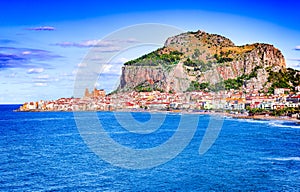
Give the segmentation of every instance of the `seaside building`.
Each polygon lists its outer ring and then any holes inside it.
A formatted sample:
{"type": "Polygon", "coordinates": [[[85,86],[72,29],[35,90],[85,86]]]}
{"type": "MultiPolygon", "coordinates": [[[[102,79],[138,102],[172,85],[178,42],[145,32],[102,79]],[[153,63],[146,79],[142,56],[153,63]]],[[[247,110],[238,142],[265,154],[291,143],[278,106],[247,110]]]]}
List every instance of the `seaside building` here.
{"type": "Polygon", "coordinates": [[[290,92],[290,89],[286,88],[275,88],[274,91],[274,95],[282,95],[286,94],[290,92]]]}
{"type": "Polygon", "coordinates": [[[95,88],[94,89],[91,93],[89,91],[87,87],[85,90],[84,98],[101,98],[106,96],[106,94],[104,90],[102,89],[99,90],[95,88]]]}
{"type": "Polygon", "coordinates": [[[296,103],[300,103],[300,94],[298,95],[292,95],[287,97],[286,100],[288,102],[296,103]]]}
{"type": "Polygon", "coordinates": [[[169,93],[156,91],[148,92],[138,92],[134,91],[125,93],[123,92],[110,95],[106,95],[104,90],[94,88],[92,92],[89,92],[88,88],[86,88],[83,98],[62,98],[52,101],[47,101],[29,102],[25,103],[20,107],[19,111],[100,111],[123,110],[185,110],[189,111],[194,110],[218,110],[235,111],[236,113],[245,111],[248,107],[253,108],[258,108],[268,110],[275,110],[290,107],[300,107],[300,94],[293,94],[287,95],[284,93],[290,89],[276,89],[276,95],[266,95],[255,92],[257,91],[250,92],[246,94],[240,91],[233,90],[218,92],[219,93],[200,91],[181,93],[169,93]]]}

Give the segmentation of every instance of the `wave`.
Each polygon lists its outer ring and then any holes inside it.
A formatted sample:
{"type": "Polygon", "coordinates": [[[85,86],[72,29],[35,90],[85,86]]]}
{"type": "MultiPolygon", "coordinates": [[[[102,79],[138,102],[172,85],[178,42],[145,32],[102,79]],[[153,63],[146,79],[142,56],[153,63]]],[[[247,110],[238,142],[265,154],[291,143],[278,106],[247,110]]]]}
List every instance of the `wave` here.
{"type": "Polygon", "coordinates": [[[64,120],[69,119],[67,117],[61,118],[63,117],[54,117],[56,118],[52,117],[51,118],[49,117],[47,118],[37,118],[23,119],[23,121],[47,121],[60,120],[64,120]]]}
{"type": "Polygon", "coordinates": [[[237,118],[227,118],[225,119],[232,120],[240,122],[256,123],[265,123],[263,124],[267,123],[270,123],[270,120],[263,120],[251,119],[247,119],[239,118],[241,119],[237,118]]]}
{"type": "Polygon", "coordinates": [[[296,122],[285,120],[267,120],[249,119],[227,118],[228,117],[224,118],[229,121],[235,121],[239,122],[254,123],[267,124],[271,127],[286,128],[300,129],[300,124],[297,124],[296,122]]]}
{"type": "Polygon", "coordinates": [[[300,157],[281,157],[277,158],[267,158],[267,160],[280,161],[300,161],[300,157]]]}
{"type": "Polygon", "coordinates": [[[269,123],[270,126],[282,128],[287,128],[300,129],[300,125],[297,124],[293,122],[277,121],[273,121],[269,123]]]}
{"type": "Polygon", "coordinates": [[[71,118],[67,117],[54,117],[56,118],[52,117],[51,118],[49,117],[47,118],[32,118],[16,119],[0,119],[0,122],[5,122],[16,121],[20,122],[27,121],[25,122],[30,121],[52,121],[56,120],[54,121],[61,120],[67,120],[71,118]]]}

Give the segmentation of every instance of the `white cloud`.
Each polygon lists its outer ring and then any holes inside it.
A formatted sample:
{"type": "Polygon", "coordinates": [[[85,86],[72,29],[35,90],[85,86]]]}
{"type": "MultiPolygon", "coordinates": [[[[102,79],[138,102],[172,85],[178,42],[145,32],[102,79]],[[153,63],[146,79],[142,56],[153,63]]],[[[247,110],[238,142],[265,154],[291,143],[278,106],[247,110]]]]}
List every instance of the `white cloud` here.
{"type": "Polygon", "coordinates": [[[300,45],[299,45],[295,47],[295,50],[300,50],[300,45]]]}
{"type": "Polygon", "coordinates": [[[124,63],[128,61],[128,59],[126,58],[118,58],[114,60],[108,64],[106,64],[103,66],[103,70],[102,73],[109,74],[120,75],[122,71],[121,69],[124,63]]]}
{"type": "Polygon", "coordinates": [[[99,87],[100,85],[100,83],[99,82],[95,82],[94,87],[99,87]]]}
{"type": "Polygon", "coordinates": [[[38,79],[49,79],[49,75],[41,75],[36,78],[38,79]]]}
{"type": "Polygon", "coordinates": [[[12,78],[16,77],[17,73],[14,72],[14,73],[9,74],[8,77],[12,78]]]}
{"type": "Polygon", "coordinates": [[[76,66],[81,67],[86,67],[87,65],[87,63],[80,63],[76,66]]]}
{"type": "Polygon", "coordinates": [[[121,50],[121,48],[117,46],[112,46],[108,47],[97,47],[92,51],[99,52],[116,52],[121,50]]]}
{"type": "Polygon", "coordinates": [[[42,73],[44,70],[44,68],[32,68],[28,69],[27,73],[30,74],[38,73],[42,73]]]}
{"type": "Polygon", "coordinates": [[[67,73],[65,72],[58,75],[57,81],[65,80],[69,80],[73,81],[75,78],[77,71],[77,69],[73,70],[71,73],[67,73]]]}
{"type": "Polygon", "coordinates": [[[113,45],[111,44],[113,43],[109,41],[97,40],[89,40],[85,41],[79,44],[82,46],[87,47],[105,47],[113,45]]]}
{"type": "Polygon", "coordinates": [[[108,47],[113,46],[113,43],[111,41],[97,40],[87,40],[79,43],[77,42],[69,42],[67,41],[54,44],[60,46],[65,47],[108,47]]]}
{"type": "Polygon", "coordinates": [[[106,65],[103,65],[103,69],[102,73],[109,73],[110,72],[113,65],[108,64],[104,64],[106,65]]]}
{"type": "Polygon", "coordinates": [[[66,76],[64,77],[68,76],[72,76],[72,74],[64,72],[64,73],[61,74],[61,76],[66,76]]]}
{"type": "Polygon", "coordinates": [[[127,62],[128,61],[130,61],[126,58],[121,58],[117,60],[118,63],[122,63],[123,64],[127,62]]]}
{"type": "Polygon", "coordinates": [[[66,41],[53,44],[54,45],[64,47],[71,47],[88,48],[92,47],[94,48],[98,48],[93,51],[104,52],[113,52],[120,51],[122,46],[120,47],[121,44],[126,44],[124,45],[131,44],[138,42],[136,39],[130,38],[128,39],[124,39],[106,40],[88,40],[80,42],[72,42],[66,41]]]}
{"type": "Polygon", "coordinates": [[[300,63],[288,63],[290,64],[286,64],[290,67],[295,68],[299,68],[300,67],[300,63]]]}
{"type": "Polygon", "coordinates": [[[49,85],[46,83],[38,82],[40,83],[34,83],[35,86],[40,87],[44,87],[49,85]]]}
{"type": "Polygon", "coordinates": [[[287,67],[296,68],[300,68],[300,58],[295,58],[293,59],[287,59],[286,62],[287,67]]]}
{"type": "Polygon", "coordinates": [[[33,53],[30,51],[23,51],[22,54],[25,55],[29,55],[33,53]]]}
{"type": "Polygon", "coordinates": [[[93,73],[86,70],[81,69],[77,68],[79,69],[75,69],[72,71],[72,75],[74,76],[81,75],[88,75],[89,73],[93,73]]]}
{"type": "Polygon", "coordinates": [[[72,72],[73,75],[76,75],[78,73],[78,69],[74,69],[72,72]]]}
{"type": "Polygon", "coordinates": [[[39,26],[41,27],[37,27],[27,28],[27,30],[42,31],[51,31],[55,30],[55,28],[51,26],[39,26]]]}

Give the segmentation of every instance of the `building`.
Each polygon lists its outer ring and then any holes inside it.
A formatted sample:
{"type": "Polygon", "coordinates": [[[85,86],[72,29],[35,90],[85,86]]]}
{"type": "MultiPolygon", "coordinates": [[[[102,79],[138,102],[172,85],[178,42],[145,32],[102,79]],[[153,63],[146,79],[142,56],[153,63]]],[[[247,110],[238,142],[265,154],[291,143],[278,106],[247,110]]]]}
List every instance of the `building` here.
{"type": "Polygon", "coordinates": [[[105,91],[102,89],[99,90],[95,88],[94,89],[90,94],[88,88],[86,88],[85,91],[84,98],[101,98],[106,96],[105,91]]]}
{"type": "Polygon", "coordinates": [[[274,95],[282,95],[286,93],[289,93],[290,91],[290,89],[286,88],[275,88],[274,91],[274,95]]]}
{"type": "Polygon", "coordinates": [[[286,98],[287,103],[288,102],[295,103],[300,103],[300,95],[293,95],[286,98]]]}

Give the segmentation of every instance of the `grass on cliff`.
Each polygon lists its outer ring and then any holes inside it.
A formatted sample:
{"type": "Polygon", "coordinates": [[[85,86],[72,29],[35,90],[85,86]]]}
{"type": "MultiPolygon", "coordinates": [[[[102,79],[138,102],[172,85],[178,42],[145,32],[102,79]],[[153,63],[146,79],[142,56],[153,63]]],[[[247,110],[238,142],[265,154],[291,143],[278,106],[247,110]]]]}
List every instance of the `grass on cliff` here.
{"type": "Polygon", "coordinates": [[[207,82],[200,83],[196,81],[191,81],[189,88],[187,90],[188,92],[191,91],[204,90],[208,90],[210,86],[211,85],[207,82]]]}
{"type": "Polygon", "coordinates": [[[213,92],[221,90],[228,90],[233,89],[237,90],[241,88],[244,84],[244,82],[251,79],[252,78],[257,77],[257,70],[261,68],[260,66],[256,66],[250,74],[244,74],[236,78],[232,79],[228,79],[217,83],[212,85],[210,83],[206,82],[204,82],[200,83],[196,81],[192,81],[187,91],[197,91],[202,90],[213,91],[213,92]]]}
{"type": "Polygon", "coordinates": [[[125,66],[147,66],[172,65],[177,65],[180,60],[183,53],[182,53],[178,51],[171,51],[168,53],[161,53],[159,52],[163,49],[161,48],[148,54],[146,54],[136,59],[124,63],[125,66]]]}
{"type": "Polygon", "coordinates": [[[204,61],[200,60],[191,60],[189,57],[187,60],[183,62],[184,65],[193,69],[193,71],[198,71],[198,70],[202,72],[204,72],[212,68],[212,62],[209,61],[205,63],[204,61]]]}
{"type": "Polygon", "coordinates": [[[269,93],[273,93],[275,88],[289,88],[293,90],[296,86],[300,85],[300,71],[291,68],[287,68],[286,71],[280,70],[277,72],[271,71],[271,68],[266,69],[269,73],[268,82],[272,83],[272,84],[268,91],[269,93]]]}
{"type": "Polygon", "coordinates": [[[231,54],[239,55],[252,51],[254,48],[255,50],[256,44],[250,44],[252,45],[247,44],[245,45],[239,46],[223,47],[222,46],[222,51],[225,53],[230,53],[227,56],[231,54]]]}
{"type": "Polygon", "coordinates": [[[143,82],[145,83],[142,83],[135,87],[134,90],[137,92],[150,92],[155,91],[164,92],[164,90],[158,87],[157,84],[152,84],[152,85],[147,82],[143,82]]]}

